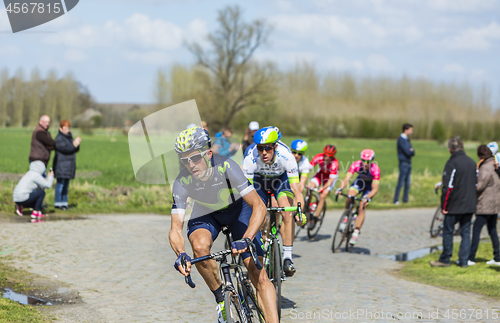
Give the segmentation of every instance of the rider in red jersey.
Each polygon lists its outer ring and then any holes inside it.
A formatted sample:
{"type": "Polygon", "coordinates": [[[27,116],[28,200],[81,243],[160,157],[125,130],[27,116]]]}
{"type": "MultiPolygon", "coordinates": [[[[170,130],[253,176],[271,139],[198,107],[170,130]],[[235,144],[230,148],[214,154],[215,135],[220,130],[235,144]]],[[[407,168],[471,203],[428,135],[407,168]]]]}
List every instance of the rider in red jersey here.
{"type": "Polygon", "coordinates": [[[320,193],[320,200],[314,214],[314,222],[310,225],[315,226],[320,213],[324,205],[326,198],[333,188],[339,173],[339,161],[334,157],[336,153],[336,147],[333,145],[325,145],[323,153],[318,154],[312,159],[311,164],[313,166],[319,165],[319,170],[310,181],[308,184],[308,188],[312,189],[317,187],[320,193]]]}

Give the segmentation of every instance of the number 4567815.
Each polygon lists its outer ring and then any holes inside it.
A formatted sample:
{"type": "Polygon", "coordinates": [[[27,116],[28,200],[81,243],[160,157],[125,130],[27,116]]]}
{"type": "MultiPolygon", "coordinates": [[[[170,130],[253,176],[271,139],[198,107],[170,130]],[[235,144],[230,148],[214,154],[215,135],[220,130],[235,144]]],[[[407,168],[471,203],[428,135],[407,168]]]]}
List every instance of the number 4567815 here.
{"type": "Polygon", "coordinates": [[[51,13],[60,13],[61,10],[60,3],[47,4],[34,2],[32,3],[10,3],[5,10],[9,13],[46,13],[44,12],[51,13]]]}

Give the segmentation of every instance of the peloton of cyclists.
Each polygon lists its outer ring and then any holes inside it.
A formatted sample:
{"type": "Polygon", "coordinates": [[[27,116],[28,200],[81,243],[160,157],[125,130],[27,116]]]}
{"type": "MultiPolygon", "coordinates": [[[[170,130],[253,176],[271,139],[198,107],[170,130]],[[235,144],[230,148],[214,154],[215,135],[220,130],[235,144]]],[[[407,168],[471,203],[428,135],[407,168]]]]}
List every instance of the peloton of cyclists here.
{"type": "MultiPolygon", "coordinates": [[[[339,188],[336,192],[336,195],[340,194],[345,186],[346,186],[354,173],[358,173],[358,176],[350,187],[348,193],[348,197],[353,197],[362,192],[362,200],[358,209],[358,216],[355,225],[355,229],[349,242],[350,244],[355,245],[357,242],[359,234],[365,218],[365,209],[368,205],[373,197],[377,194],[379,188],[380,176],[380,169],[376,163],[372,163],[375,157],[375,152],[370,149],[364,149],[361,153],[361,159],[353,163],[350,168],[344,179],[341,183],[339,188]]],[[[346,201],[345,208],[349,209],[351,203],[353,203],[352,198],[347,198],[346,201]]]]}
{"type": "MultiPolygon", "coordinates": [[[[257,192],[266,205],[268,204],[268,190],[272,193],[276,199],[280,207],[285,207],[296,205],[298,201],[304,206],[304,201],[302,193],[299,186],[298,168],[297,163],[289,148],[279,140],[280,135],[279,130],[275,127],[265,127],[257,131],[254,136],[255,147],[248,153],[243,163],[243,171],[246,177],[255,187],[257,192]]],[[[281,228],[281,233],[283,240],[283,257],[284,261],[283,268],[286,276],[293,276],[296,271],[292,259],[292,253],[295,225],[293,222],[292,212],[282,212],[283,221],[281,228]]],[[[296,214],[295,219],[297,224],[301,225],[307,221],[304,213],[301,220],[296,214]]]]}
{"type": "Polygon", "coordinates": [[[315,211],[314,220],[310,225],[312,229],[315,226],[320,213],[325,203],[325,200],[332,190],[339,175],[339,163],[335,156],[337,150],[335,146],[330,144],[325,146],[322,153],[318,154],[312,159],[311,164],[313,167],[318,165],[319,169],[312,179],[308,182],[308,188],[313,189],[318,187],[320,200],[315,211]]]}

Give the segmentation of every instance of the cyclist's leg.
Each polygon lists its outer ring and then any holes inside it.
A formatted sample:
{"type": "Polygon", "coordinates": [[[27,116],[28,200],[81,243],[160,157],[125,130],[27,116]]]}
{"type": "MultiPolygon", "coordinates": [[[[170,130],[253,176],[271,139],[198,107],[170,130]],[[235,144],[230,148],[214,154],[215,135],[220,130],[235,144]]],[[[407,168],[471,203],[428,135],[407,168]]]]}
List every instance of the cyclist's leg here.
{"type": "MultiPolygon", "coordinates": [[[[266,322],[278,322],[278,317],[276,305],[276,294],[273,285],[269,279],[265,270],[258,270],[252,260],[249,252],[241,253],[245,265],[248,269],[249,277],[256,289],[258,302],[265,316],[266,322]]],[[[249,221],[253,210],[244,201],[243,203],[240,214],[237,220],[233,220],[228,226],[231,231],[233,236],[236,240],[241,239],[248,228],[249,221]]],[[[253,241],[256,247],[256,252],[262,265],[263,262],[263,246],[261,233],[259,231],[253,241]]]]}
{"type": "Polygon", "coordinates": [[[308,188],[313,189],[319,186],[319,182],[317,177],[315,175],[309,182],[307,186],[308,188]]]}
{"type": "MultiPolygon", "coordinates": [[[[356,178],[353,183],[349,189],[348,194],[348,196],[356,196],[364,187],[364,183],[361,179],[357,178],[356,178]]],[[[346,210],[350,208],[351,204],[352,202],[353,204],[354,200],[350,198],[347,198],[346,201],[346,210]]]]}
{"type": "MultiPolygon", "coordinates": [[[[193,252],[195,258],[210,254],[210,250],[213,244],[213,242],[217,237],[220,230],[220,226],[214,218],[210,214],[194,218],[188,222],[188,238],[191,244],[193,252]]],[[[212,292],[216,291],[221,287],[222,283],[218,273],[218,268],[217,263],[213,260],[208,260],[196,264],[197,269],[209,288],[212,292]]]]}
{"type": "MultiPolygon", "coordinates": [[[[314,215],[317,219],[318,218],[323,209],[325,202],[325,201],[327,197],[330,193],[332,188],[335,183],[334,181],[333,184],[319,194],[320,200],[317,208],[314,215]]],[[[322,185],[323,185],[329,180],[327,179],[323,181],[322,185]]]]}
{"type": "MultiPolygon", "coordinates": [[[[355,228],[356,229],[360,230],[364,222],[365,218],[365,210],[362,206],[362,204],[361,202],[358,208],[358,216],[356,221],[355,228]]],[[[362,192],[362,196],[365,197],[371,192],[371,184],[367,184],[362,192]]]]}

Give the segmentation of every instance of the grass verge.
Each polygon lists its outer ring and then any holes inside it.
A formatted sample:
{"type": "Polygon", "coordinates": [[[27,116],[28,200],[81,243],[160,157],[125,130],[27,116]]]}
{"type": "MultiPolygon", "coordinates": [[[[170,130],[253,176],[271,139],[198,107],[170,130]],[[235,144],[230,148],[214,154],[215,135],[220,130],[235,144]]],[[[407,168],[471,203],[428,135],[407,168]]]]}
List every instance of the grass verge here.
{"type": "Polygon", "coordinates": [[[480,242],[476,258],[476,265],[463,268],[455,265],[458,255],[459,243],[455,243],[450,267],[431,267],[428,263],[432,260],[438,260],[441,251],[435,252],[427,256],[408,262],[403,269],[400,270],[400,274],[407,279],[421,283],[441,287],[448,289],[472,292],[488,296],[500,300],[500,266],[487,266],[485,262],[493,258],[493,251],[491,242],[480,242]]]}
{"type": "MultiPolygon", "coordinates": [[[[31,322],[36,323],[49,322],[49,319],[38,311],[36,307],[23,305],[2,297],[4,293],[0,292],[0,323],[7,322],[31,322]]],[[[21,292],[29,290],[33,283],[32,275],[29,273],[9,266],[0,261],[0,288],[6,287],[21,292]]]]}

